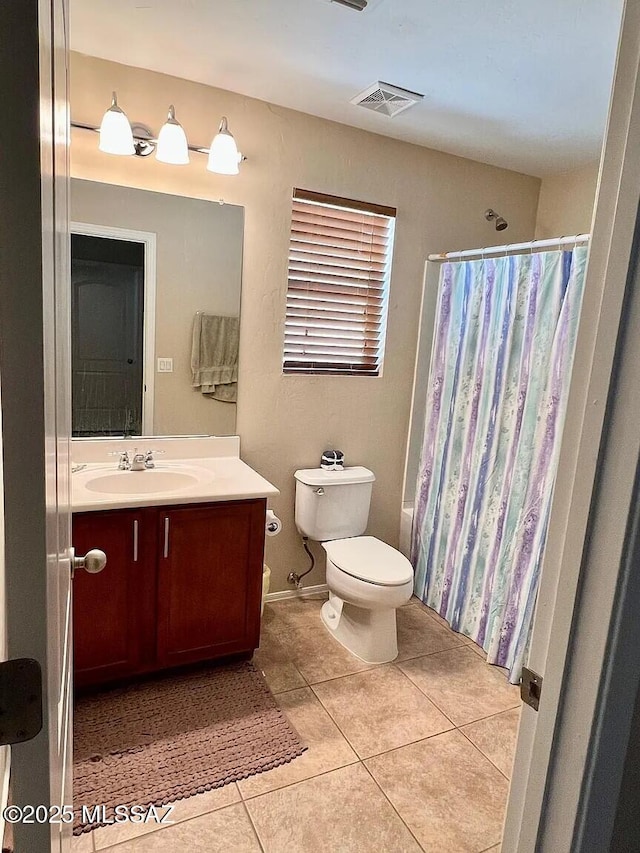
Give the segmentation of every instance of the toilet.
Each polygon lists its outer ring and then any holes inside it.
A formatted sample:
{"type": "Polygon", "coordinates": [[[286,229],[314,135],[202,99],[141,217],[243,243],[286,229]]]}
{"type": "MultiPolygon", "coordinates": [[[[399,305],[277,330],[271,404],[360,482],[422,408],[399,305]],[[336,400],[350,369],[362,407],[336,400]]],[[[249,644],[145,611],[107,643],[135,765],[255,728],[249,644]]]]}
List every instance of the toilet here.
{"type": "Polygon", "coordinates": [[[368,663],[387,663],[397,658],[396,609],[409,601],[413,592],[413,568],[408,559],[395,549],[374,537],[362,535],[367,526],[374,474],[364,467],[354,466],[340,470],[306,469],[296,471],[295,523],[302,536],[321,543],[326,553],[326,580],[329,590],[329,599],[321,609],[322,621],[331,634],[354,655],[368,663]]]}

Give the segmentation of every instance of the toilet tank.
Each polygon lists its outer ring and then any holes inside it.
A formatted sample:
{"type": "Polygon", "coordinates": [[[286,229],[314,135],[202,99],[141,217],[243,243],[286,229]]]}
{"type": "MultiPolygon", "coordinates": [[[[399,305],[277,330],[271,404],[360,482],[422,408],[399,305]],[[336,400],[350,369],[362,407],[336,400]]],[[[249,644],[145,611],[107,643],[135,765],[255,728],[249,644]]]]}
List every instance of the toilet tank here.
{"type": "Polygon", "coordinates": [[[298,470],[294,475],[296,481],[295,520],[299,533],[317,542],[363,535],[367,525],[373,483],[375,479],[374,473],[364,467],[354,466],[335,471],[329,471],[318,468],[298,470]]]}

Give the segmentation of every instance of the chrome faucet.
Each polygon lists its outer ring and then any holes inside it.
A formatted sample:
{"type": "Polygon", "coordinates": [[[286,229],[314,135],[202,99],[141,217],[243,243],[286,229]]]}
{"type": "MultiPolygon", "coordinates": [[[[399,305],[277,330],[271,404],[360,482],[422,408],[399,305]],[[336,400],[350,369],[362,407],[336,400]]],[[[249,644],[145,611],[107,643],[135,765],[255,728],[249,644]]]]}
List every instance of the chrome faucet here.
{"type": "Polygon", "coordinates": [[[137,447],[134,449],[132,458],[129,457],[129,452],[125,450],[123,451],[113,451],[107,455],[119,457],[118,466],[118,470],[129,471],[143,471],[147,469],[152,469],[155,467],[154,454],[164,454],[165,450],[149,450],[144,453],[139,453],[137,447]]]}
{"type": "Polygon", "coordinates": [[[146,456],[142,453],[138,453],[137,447],[135,448],[133,457],[131,462],[130,471],[144,471],[146,466],[145,464],[146,460],[146,456]]]}

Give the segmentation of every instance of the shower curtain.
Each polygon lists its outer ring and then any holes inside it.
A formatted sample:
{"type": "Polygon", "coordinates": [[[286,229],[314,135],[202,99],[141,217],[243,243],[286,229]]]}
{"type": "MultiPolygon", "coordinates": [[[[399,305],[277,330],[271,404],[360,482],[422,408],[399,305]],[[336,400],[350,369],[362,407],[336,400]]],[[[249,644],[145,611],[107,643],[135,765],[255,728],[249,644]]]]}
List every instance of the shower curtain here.
{"type": "Polygon", "coordinates": [[[450,622],[451,626],[487,650],[487,661],[508,668],[511,683],[518,683],[531,627],[569,385],[586,265],[587,248],[497,258],[444,263],[441,271],[430,372],[425,429],[417,482],[412,541],[416,595],[450,622]]]}

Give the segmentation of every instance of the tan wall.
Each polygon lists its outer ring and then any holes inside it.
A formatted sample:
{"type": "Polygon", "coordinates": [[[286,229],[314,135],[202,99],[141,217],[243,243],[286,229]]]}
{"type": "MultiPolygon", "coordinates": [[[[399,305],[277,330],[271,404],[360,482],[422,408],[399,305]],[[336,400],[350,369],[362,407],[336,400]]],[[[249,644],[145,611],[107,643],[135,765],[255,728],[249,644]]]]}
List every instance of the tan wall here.
{"type": "MultiPolygon", "coordinates": [[[[509,221],[508,240],[514,242],[533,238],[540,180],[395,140],[191,82],[78,55],[71,55],[72,116],[79,122],[98,123],[114,88],[130,119],[149,124],[155,132],[172,102],[192,144],[208,145],[222,115],[226,114],[241,149],[249,158],[235,179],[207,173],[205,157],[194,155],[190,167],[169,167],[150,159],[121,158],[100,154],[94,134],[74,131],[72,149],[73,176],[210,199],[224,199],[245,206],[245,230],[238,423],[243,458],[282,491],[271,504],[285,524],[284,532],[267,543],[267,559],[273,570],[272,589],[285,589],[287,572],[305,568],[307,561],[294,527],[294,469],[317,465],[322,449],[333,446],[345,451],[347,463],[369,465],[376,473],[369,532],[397,546],[405,453],[424,262],[429,252],[484,246],[496,237],[483,215],[487,206],[497,208],[509,221]],[[398,209],[384,372],[381,378],[283,376],[281,368],[292,187],[299,187],[394,206],[398,209]]],[[[317,569],[305,579],[310,584],[324,581],[321,559],[317,569]]]]}
{"type": "Polygon", "coordinates": [[[568,236],[590,232],[599,166],[600,162],[596,161],[580,168],[544,178],[541,185],[535,232],[536,239],[546,239],[564,235],[568,236]]]}
{"type": "Polygon", "coordinates": [[[197,311],[238,317],[240,309],[243,239],[243,208],[170,195],[146,192],[130,188],[74,179],[71,183],[71,217],[73,221],[156,233],[156,357],[171,357],[174,361],[174,373],[155,373],[154,418],[154,434],[166,435],[197,434],[227,435],[236,433],[236,405],[207,398],[192,388],[190,361],[193,318],[197,311]]]}

